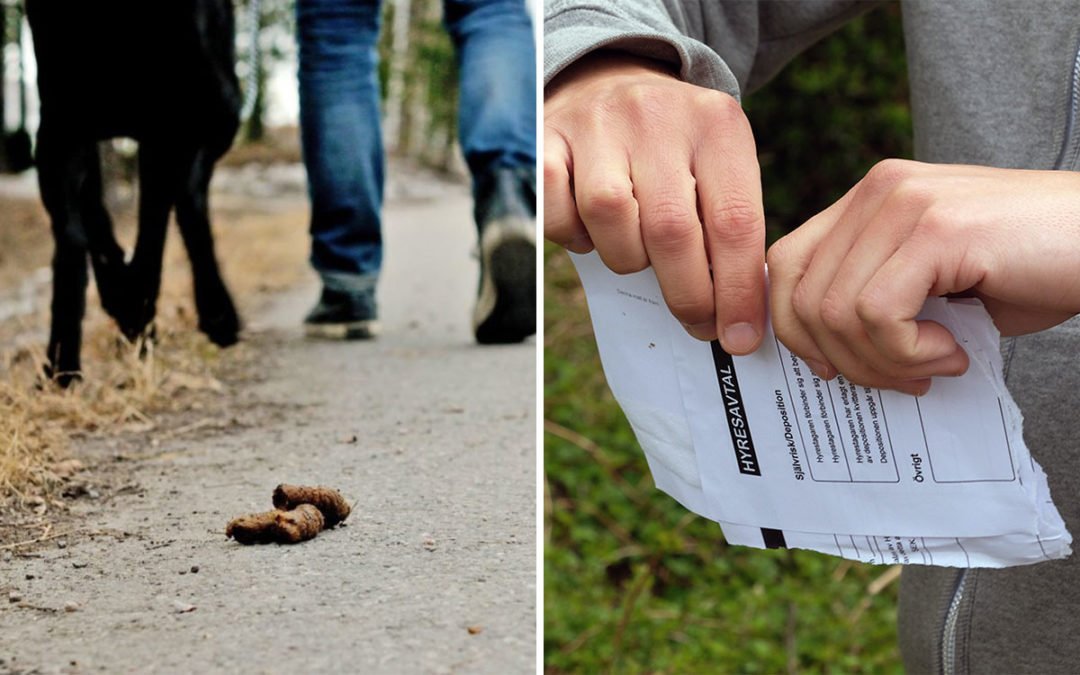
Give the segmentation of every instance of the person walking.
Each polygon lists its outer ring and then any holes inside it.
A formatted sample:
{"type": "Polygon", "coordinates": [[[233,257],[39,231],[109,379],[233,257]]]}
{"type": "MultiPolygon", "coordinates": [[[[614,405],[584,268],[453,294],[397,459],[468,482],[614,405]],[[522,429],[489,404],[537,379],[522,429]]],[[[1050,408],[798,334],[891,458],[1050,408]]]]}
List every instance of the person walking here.
{"type": "MultiPolygon", "coordinates": [[[[379,333],[376,289],[383,257],[382,208],[385,162],[380,125],[377,42],[380,28],[381,0],[297,0],[301,137],[311,203],[311,263],[322,280],[320,300],[304,321],[308,336],[363,340],[379,333]]],[[[480,284],[473,319],[474,336],[480,344],[516,343],[535,333],[536,291],[535,196],[535,48],[531,21],[522,0],[444,0],[444,22],[454,44],[460,75],[459,131],[461,146],[471,174],[480,249],[480,284]]]]}

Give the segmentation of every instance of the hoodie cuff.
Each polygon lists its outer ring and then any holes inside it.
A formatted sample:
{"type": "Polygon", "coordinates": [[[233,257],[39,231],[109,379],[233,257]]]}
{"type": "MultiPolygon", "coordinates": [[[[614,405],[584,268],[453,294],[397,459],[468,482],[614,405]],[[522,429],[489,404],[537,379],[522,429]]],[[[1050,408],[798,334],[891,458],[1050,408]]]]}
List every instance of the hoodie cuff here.
{"type": "Polygon", "coordinates": [[[575,6],[567,7],[567,3],[550,2],[545,14],[544,33],[544,82],[545,86],[564,69],[591,52],[601,49],[617,51],[667,64],[676,68],[682,80],[695,85],[722,91],[738,98],[740,91],[736,77],[717,53],[702,43],[678,33],[673,27],[651,26],[645,21],[615,13],[606,7],[588,6],[575,6]]]}

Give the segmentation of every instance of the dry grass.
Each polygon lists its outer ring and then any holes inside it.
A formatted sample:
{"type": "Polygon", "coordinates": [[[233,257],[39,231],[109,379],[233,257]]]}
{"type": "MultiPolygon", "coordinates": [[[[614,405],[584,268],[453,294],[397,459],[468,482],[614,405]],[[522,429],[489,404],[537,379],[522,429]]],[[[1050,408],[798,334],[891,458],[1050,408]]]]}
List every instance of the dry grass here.
{"type": "MultiPolygon", "coordinates": [[[[83,363],[85,380],[66,392],[41,379],[48,311],[0,323],[0,508],[55,505],[74,436],[158,432],[165,423],[184,424],[184,413],[193,409],[214,410],[207,402],[228,394],[247,364],[254,363],[254,351],[244,345],[221,351],[198,333],[192,300],[190,269],[174,228],[170,235],[158,313],[156,344],[127,344],[102,310],[92,286],[84,328],[83,363]]],[[[231,207],[214,214],[218,255],[225,278],[243,314],[255,308],[266,293],[293,285],[306,271],[306,210],[302,204],[269,213],[231,207]]],[[[0,259],[0,289],[46,263],[51,247],[46,216],[37,202],[0,203],[0,243],[17,243],[19,248],[2,248],[19,253],[0,259]]],[[[120,239],[130,239],[135,227],[130,207],[115,214],[120,239]]],[[[48,287],[39,290],[38,306],[47,307],[48,287]]]]}

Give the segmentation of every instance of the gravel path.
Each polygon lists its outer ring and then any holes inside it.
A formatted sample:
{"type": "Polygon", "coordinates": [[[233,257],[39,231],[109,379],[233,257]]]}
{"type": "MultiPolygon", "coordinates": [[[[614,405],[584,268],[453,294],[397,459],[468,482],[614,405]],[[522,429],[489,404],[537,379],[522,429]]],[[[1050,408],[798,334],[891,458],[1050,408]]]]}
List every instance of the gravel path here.
{"type": "Polygon", "coordinates": [[[276,300],[266,314],[250,321],[253,342],[265,351],[265,377],[242,394],[261,408],[260,422],[231,433],[208,433],[162,441],[130,470],[139,487],[90,508],[78,526],[95,534],[50,542],[32,557],[0,556],[0,584],[17,598],[0,597],[0,672],[258,672],[281,673],[346,672],[532,672],[535,667],[536,536],[535,531],[535,344],[488,348],[473,346],[468,318],[475,291],[476,268],[468,191],[455,185],[436,200],[393,203],[387,214],[387,262],[380,297],[384,336],[370,344],[305,341],[298,325],[318,290],[310,284],[276,300]],[[224,524],[235,515],[269,508],[272,488],[279,482],[329,484],[356,503],[347,525],[298,546],[243,547],[223,537],[224,524]]]}

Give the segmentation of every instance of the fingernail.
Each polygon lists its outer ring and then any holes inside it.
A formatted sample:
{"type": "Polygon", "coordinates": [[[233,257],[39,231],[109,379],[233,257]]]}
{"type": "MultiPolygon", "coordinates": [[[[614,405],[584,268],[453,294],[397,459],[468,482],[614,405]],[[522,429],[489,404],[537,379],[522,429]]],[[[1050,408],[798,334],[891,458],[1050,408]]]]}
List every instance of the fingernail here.
{"type": "Polygon", "coordinates": [[[688,324],[683,324],[684,327],[691,336],[703,341],[710,341],[716,338],[716,326],[714,321],[710,321],[692,325],[688,324]]]}
{"type": "Polygon", "coordinates": [[[581,254],[590,252],[594,247],[591,237],[587,235],[580,235],[569,242],[565,247],[567,249],[572,252],[581,254]]]}
{"type": "Polygon", "coordinates": [[[740,355],[749,353],[754,347],[758,340],[758,334],[751,324],[743,322],[730,325],[725,328],[723,332],[722,343],[726,352],[733,354],[740,355]]]}
{"type": "Polygon", "coordinates": [[[804,361],[814,374],[823,379],[830,379],[832,371],[828,364],[816,360],[808,359],[804,361]]]}

